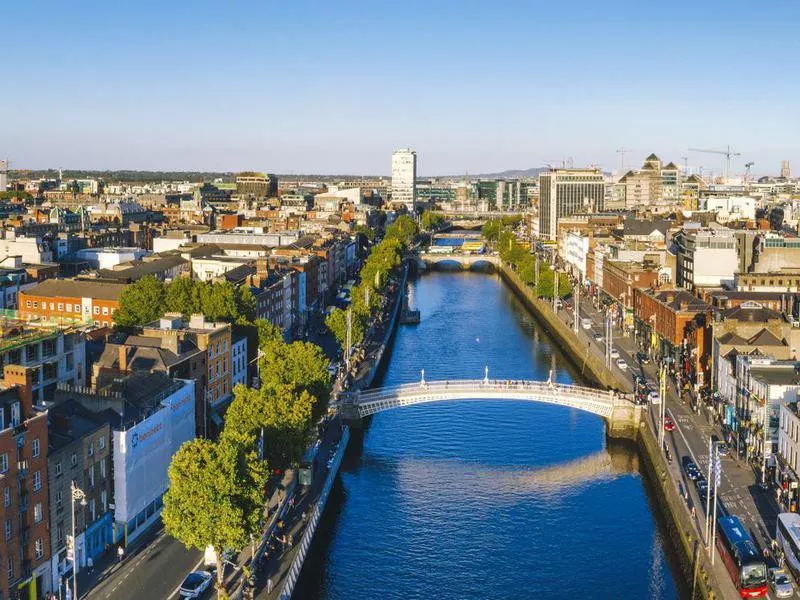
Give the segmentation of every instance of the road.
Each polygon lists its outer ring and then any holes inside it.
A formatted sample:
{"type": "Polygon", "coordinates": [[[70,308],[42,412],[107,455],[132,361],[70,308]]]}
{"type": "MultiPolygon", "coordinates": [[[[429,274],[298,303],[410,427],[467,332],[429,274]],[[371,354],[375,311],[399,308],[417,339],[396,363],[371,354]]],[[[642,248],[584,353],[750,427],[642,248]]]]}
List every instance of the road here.
{"type": "MultiPolygon", "coordinates": [[[[137,553],[126,557],[122,564],[115,565],[91,590],[85,597],[90,599],[137,600],[144,598],[161,598],[168,599],[177,597],[178,588],[187,574],[201,566],[203,554],[195,550],[188,550],[178,541],[162,532],[150,543],[141,547],[137,553]]],[[[211,592],[207,592],[204,598],[212,598],[211,592]]]]}
{"type": "MultiPolygon", "coordinates": [[[[712,434],[723,440],[722,431],[715,418],[701,401],[694,411],[688,400],[679,397],[674,385],[670,380],[667,392],[667,412],[675,421],[676,429],[665,436],[673,456],[671,467],[673,478],[688,496],[687,511],[695,504],[698,535],[703,536],[705,507],[701,502],[695,486],[680,466],[683,456],[690,456],[707,477],[709,444],[712,434]]],[[[759,476],[748,463],[728,456],[722,458],[722,469],[719,495],[727,511],[739,517],[761,550],[769,547],[774,534],[778,509],[771,490],[763,490],[758,484],[759,476]]],[[[642,375],[646,380],[657,381],[657,365],[639,363],[635,343],[631,336],[624,336],[616,326],[613,330],[612,344],[629,366],[623,372],[614,363],[611,368],[626,391],[633,391],[633,374],[642,375]]],[[[593,339],[597,334],[605,335],[604,313],[593,306],[590,301],[583,299],[580,305],[580,318],[589,318],[593,322],[590,330],[579,328],[578,335],[589,341],[593,352],[600,357],[605,356],[605,341],[598,343],[593,339]]],[[[572,325],[573,313],[566,307],[559,311],[559,316],[572,325]]],[[[717,579],[725,584],[730,584],[727,572],[723,570],[717,579]]],[[[651,425],[655,426],[656,418],[651,410],[651,425]]],[[[728,593],[737,595],[731,584],[728,593]]],[[[795,597],[800,598],[800,593],[795,585],[795,597]]],[[[721,562],[718,554],[715,563],[718,568],[721,562]]],[[[774,595],[771,590],[768,595],[771,599],[774,595]]],[[[776,565],[768,561],[768,566],[776,565]]]]}

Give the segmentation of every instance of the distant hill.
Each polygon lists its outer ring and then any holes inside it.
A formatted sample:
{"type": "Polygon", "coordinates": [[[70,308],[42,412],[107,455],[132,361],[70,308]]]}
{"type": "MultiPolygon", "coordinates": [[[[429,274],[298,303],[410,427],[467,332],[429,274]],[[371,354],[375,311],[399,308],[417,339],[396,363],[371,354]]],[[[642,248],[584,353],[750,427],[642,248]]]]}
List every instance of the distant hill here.
{"type": "MultiPolygon", "coordinates": [[[[548,171],[548,167],[533,167],[535,168],[523,169],[511,169],[500,172],[488,173],[467,173],[468,177],[472,179],[478,178],[495,179],[538,178],[539,173],[548,171]]],[[[464,177],[464,175],[458,175],[456,176],[448,176],[448,178],[456,179],[460,179],[464,177]]]]}

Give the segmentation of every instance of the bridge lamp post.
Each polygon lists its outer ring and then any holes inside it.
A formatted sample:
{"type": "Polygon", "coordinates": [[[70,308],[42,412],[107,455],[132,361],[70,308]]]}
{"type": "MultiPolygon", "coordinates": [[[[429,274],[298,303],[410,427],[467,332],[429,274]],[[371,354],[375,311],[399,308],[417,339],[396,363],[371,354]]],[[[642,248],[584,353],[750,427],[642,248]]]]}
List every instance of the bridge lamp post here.
{"type": "Polygon", "coordinates": [[[709,493],[707,494],[705,514],[705,526],[704,531],[706,546],[707,550],[713,551],[713,540],[712,531],[715,535],[715,528],[712,524],[711,515],[711,508],[712,496],[710,487],[712,479],[712,468],[714,468],[715,476],[713,493],[714,501],[714,510],[713,521],[716,522],[716,508],[717,490],[719,483],[717,468],[719,468],[721,475],[721,462],[718,466],[719,458],[718,445],[724,442],[709,440],[709,447],[707,477],[709,484],[709,493]]]}
{"type": "Polygon", "coordinates": [[[74,481],[70,481],[71,498],[72,526],[72,551],[73,573],[73,598],[76,600],[79,598],[77,584],[77,561],[78,563],[76,538],[75,534],[76,528],[76,515],[75,504],[77,499],[79,506],[84,507],[87,503],[85,497],[85,492],[76,486],[74,481]]]}

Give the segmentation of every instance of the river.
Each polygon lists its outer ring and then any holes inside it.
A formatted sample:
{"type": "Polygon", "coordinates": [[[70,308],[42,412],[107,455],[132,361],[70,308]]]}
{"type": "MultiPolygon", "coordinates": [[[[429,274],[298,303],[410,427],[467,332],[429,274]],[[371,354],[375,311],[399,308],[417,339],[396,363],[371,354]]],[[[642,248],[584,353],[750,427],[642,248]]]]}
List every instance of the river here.
{"type": "MultiPolygon", "coordinates": [[[[440,600],[546,598],[676,598],[683,595],[672,556],[638,465],[635,447],[626,443],[607,443],[602,418],[581,411],[529,402],[467,401],[408,407],[378,414],[351,444],[294,597],[305,600],[435,599],[440,600]]],[[[469,273],[433,273],[417,279],[411,286],[411,305],[421,310],[422,323],[399,328],[381,383],[387,385],[418,381],[423,367],[426,379],[482,378],[488,365],[490,378],[547,379],[551,370],[559,382],[575,381],[575,370],[496,275],[469,273]]]]}

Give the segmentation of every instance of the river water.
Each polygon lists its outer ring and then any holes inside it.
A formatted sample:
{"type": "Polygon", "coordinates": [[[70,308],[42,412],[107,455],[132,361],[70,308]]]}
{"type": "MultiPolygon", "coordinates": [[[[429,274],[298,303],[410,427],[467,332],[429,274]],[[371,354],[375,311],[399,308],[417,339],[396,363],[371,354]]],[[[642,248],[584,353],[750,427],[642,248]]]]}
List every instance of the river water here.
{"type": "MultiPolygon", "coordinates": [[[[464,401],[401,408],[374,416],[362,435],[355,435],[294,597],[305,600],[435,599],[440,600],[546,598],[675,598],[683,595],[663,532],[631,444],[606,442],[603,419],[577,410],[529,402],[495,401],[464,401]]],[[[551,370],[559,382],[576,381],[575,370],[496,275],[470,273],[436,273],[423,276],[411,285],[411,305],[421,310],[422,322],[416,326],[400,326],[380,386],[418,381],[423,367],[426,379],[482,378],[488,365],[490,378],[547,379],[551,370]]]]}

